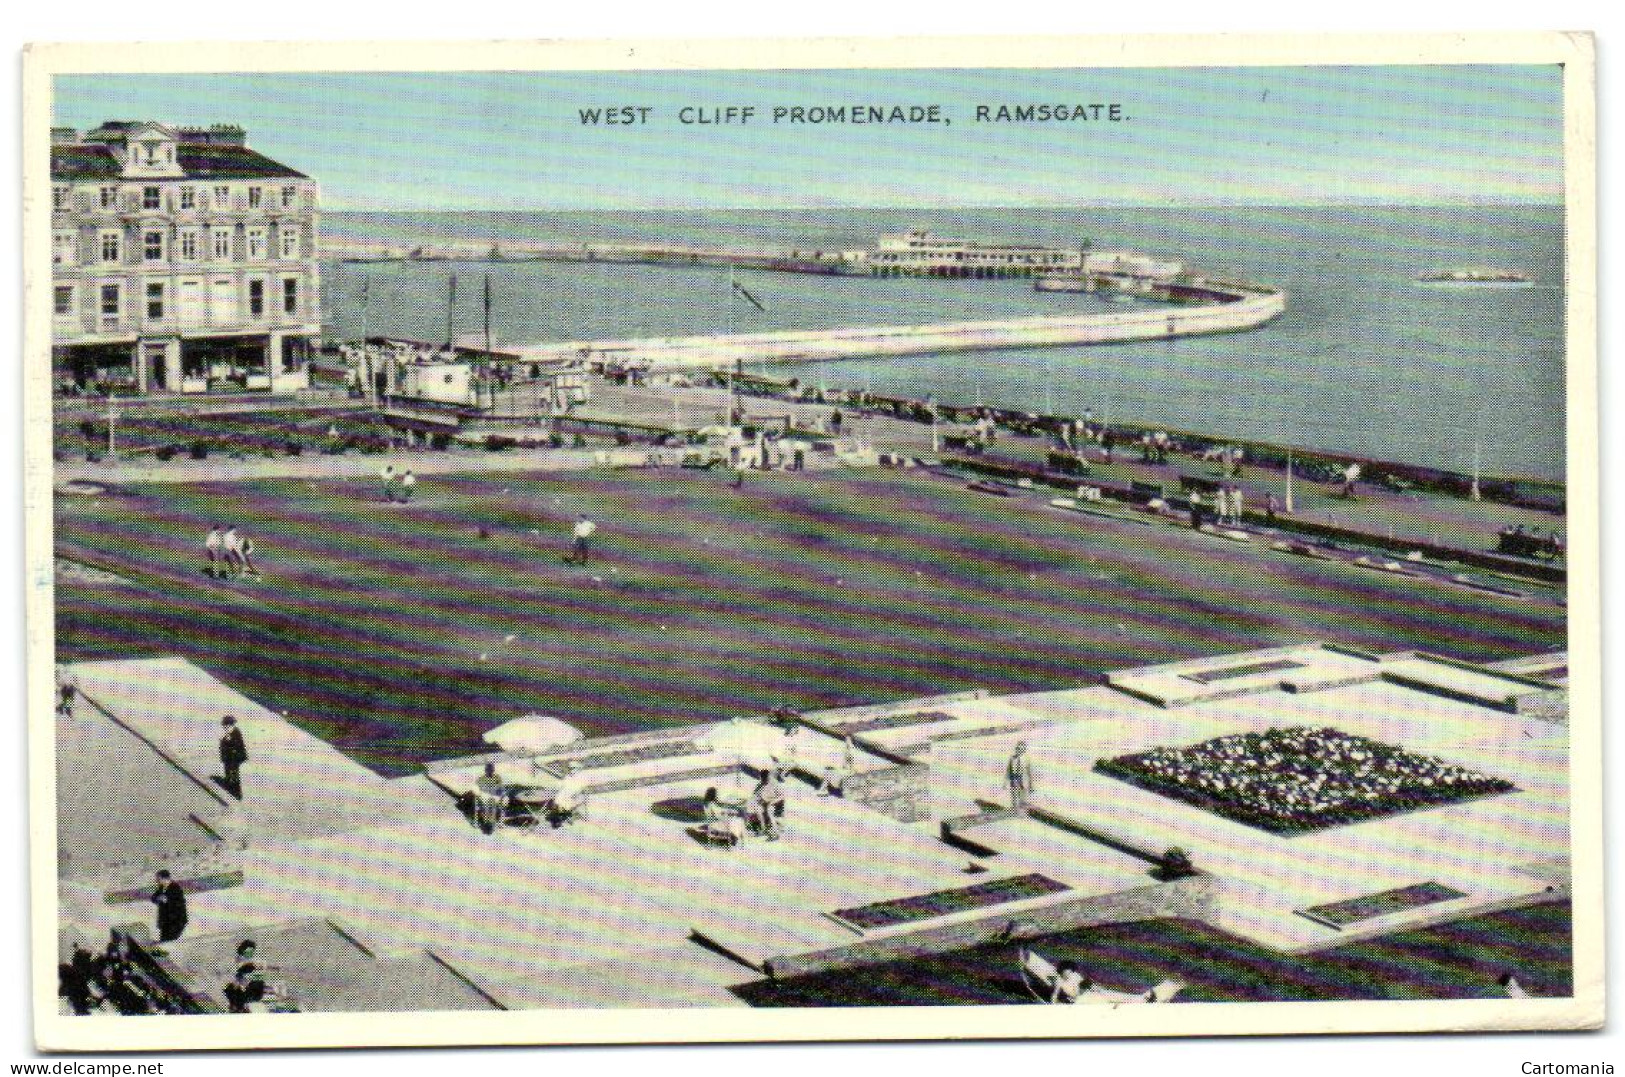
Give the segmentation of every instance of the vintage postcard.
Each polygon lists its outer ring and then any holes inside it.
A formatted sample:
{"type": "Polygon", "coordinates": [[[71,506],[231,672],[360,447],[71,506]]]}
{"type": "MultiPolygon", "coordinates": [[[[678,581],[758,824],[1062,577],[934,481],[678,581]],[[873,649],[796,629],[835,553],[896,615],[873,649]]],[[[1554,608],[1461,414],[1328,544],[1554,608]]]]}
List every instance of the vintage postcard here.
{"type": "Polygon", "coordinates": [[[36,1036],[50,1050],[362,1045],[1109,1036],[1596,1027],[1603,1013],[1592,43],[1584,35],[440,45],[35,46],[26,57],[27,494],[36,1036]]]}

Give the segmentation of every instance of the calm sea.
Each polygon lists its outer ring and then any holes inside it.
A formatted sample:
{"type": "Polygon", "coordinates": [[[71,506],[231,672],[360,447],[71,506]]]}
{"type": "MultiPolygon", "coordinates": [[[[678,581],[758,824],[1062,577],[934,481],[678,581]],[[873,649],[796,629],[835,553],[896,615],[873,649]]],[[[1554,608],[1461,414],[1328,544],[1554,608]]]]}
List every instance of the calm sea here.
{"type": "MultiPolygon", "coordinates": [[[[1563,218],[1557,207],[1205,208],[875,210],[595,213],[327,214],[328,235],[388,240],[406,247],[439,239],[531,239],[559,243],[651,241],[821,251],[869,248],[880,233],[922,228],[954,238],[1064,246],[1122,247],[1181,258],[1200,271],[1270,282],[1290,292],[1287,315],[1257,331],[1219,336],[1082,348],[1016,350],[832,363],[821,369],[777,368],[834,386],[1049,411],[1116,418],[1467,471],[1477,450],[1488,474],[1560,479],[1565,475],[1563,218]],[[1533,287],[1429,287],[1412,282],[1418,271],[1465,265],[1517,270],[1535,278],[1533,287]]],[[[480,277],[492,274],[494,339],[504,343],[923,322],[1071,312],[1100,305],[1096,297],[1036,293],[1029,282],[877,280],[741,272],[738,279],[767,309],[729,300],[725,269],[606,265],[417,263],[326,266],[323,297],[331,336],[387,333],[434,341],[446,337],[448,276],[459,277],[454,333],[480,329],[480,277]]]]}

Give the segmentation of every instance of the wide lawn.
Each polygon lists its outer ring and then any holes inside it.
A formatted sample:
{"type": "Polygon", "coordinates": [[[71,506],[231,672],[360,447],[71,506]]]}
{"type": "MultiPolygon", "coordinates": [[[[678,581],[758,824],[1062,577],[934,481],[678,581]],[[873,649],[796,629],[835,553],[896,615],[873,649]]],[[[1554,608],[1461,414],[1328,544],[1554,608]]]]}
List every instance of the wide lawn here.
{"type": "Polygon", "coordinates": [[[918,471],[753,474],[741,491],[705,472],[600,472],[426,477],[412,506],[388,505],[372,481],[283,479],[217,484],[127,486],[94,496],[57,497],[57,553],[122,574],[125,584],[57,582],[58,656],[63,660],[179,653],[372,766],[394,774],[424,760],[480,750],[480,732],[527,711],[557,715],[593,733],[613,733],[791,707],[855,704],[980,687],[998,692],[1075,687],[1107,670],[1323,638],[1376,649],[1416,648],[1479,661],[1564,647],[1564,609],[1548,600],[1518,601],[1284,555],[1174,528],[1067,515],[1036,501],[997,498],[918,471]],[[264,582],[215,582],[202,573],[202,536],[212,523],[235,524],[256,543],[264,582]],[[563,564],[571,521],[581,511],[600,525],[590,566],[563,564]]]}
{"type": "MultiPolygon", "coordinates": [[[[1053,936],[1027,944],[1053,962],[1073,960],[1088,977],[1113,990],[1142,991],[1167,978],[1187,985],[1176,1001],[1241,1001],[1393,1000],[1505,998],[1496,979],[1509,971],[1537,997],[1564,997],[1572,994],[1571,906],[1564,902],[1506,911],[1302,956],[1281,955],[1194,921],[1166,920],[1111,925],[1053,936]]],[[[737,987],[734,992],[755,1006],[809,1006],[1004,1004],[1033,1002],[1019,974],[1018,944],[984,946],[952,954],[737,987]]]]}

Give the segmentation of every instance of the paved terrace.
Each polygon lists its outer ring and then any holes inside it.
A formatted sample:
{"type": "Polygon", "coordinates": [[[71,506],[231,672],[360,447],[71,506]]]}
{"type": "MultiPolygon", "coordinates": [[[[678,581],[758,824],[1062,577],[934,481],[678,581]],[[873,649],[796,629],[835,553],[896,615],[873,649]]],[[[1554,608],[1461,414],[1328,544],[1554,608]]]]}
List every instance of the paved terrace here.
{"type": "Polygon", "coordinates": [[[85,756],[118,744],[123,764],[100,771],[105,793],[91,798],[61,783],[62,929],[91,939],[152,914],[140,894],[161,862],[190,884],[191,929],[170,958],[205,991],[218,991],[226,948],[243,936],[267,940],[305,1009],[741,1005],[729,988],[758,979],[1118,920],[1188,915],[1282,951],[1304,951],[1567,893],[1567,730],[1547,682],[1406,654],[1382,657],[1309,645],[1115,674],[1107,686],[994,699],[978,693],[812,715],[796,736],[784,840],[749,839],[737,850],[703,844],[690,833],[705,788],[743,794],[752,779],[737,757],[705,747],[706,727],[586,742],[537,757],[503,754],[438,764],[425,776],[386,781],[179,660],[89,663],[65,670],[83,690],[59,748],[64,775],[87,774],[85,756]],[[1516,792],[1292,837],[1273,836],[1093,772],[1094,760],[1126,752],[1290,724],[1326,724],[1511,779],[1516,792]],[[459,812],[456,799],[491,758],[513,779],[546,785],[556,762],[619,750],[623,761],[585,769],[592,794],[584,820],[561,828],[508,826],[485,836],[459,812]],[[1065,889],[984,907],[951,908],[898,924],[854,928],[832,912],[1037,875],[1065,889]],[[1298,915],[1303,908],[1432,881],[1466,895],[1336,929],[1298,915]],[[245,804],[235,808],[212,781],[219,714],[236,713],[250,745],[245,804]],[[1034,811],[1007,812],[1003,765],[1017,739],[1028,740],[1040,774],[1034,811]],[[850,735],[856,763],[841,796],[819,796],[807,779],[843,762],[850,735]],[[1167,881],[1150,869],[1163,848],[1185,848],[1202,874],[1167,881]],[[411,996],[359,985],[411,980],[411,996]],[[128,843],[143,855],[113,856],[128,843]]]}

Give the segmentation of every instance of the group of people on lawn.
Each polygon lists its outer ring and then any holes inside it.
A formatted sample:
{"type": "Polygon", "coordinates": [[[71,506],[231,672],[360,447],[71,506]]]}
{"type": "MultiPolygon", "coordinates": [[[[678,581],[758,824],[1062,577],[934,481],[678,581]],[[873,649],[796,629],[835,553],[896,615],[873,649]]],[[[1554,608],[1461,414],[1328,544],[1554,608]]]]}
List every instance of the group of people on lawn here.
{"type": "Polygon", "coordinates": [[[253,562],[254,544],[252,539],[242,535],[234,525],[225,527],[216,524],[209,530],[204,543],[206,563],[205,570],[211,578],[256,577],[260,574],[253,562]]]}

